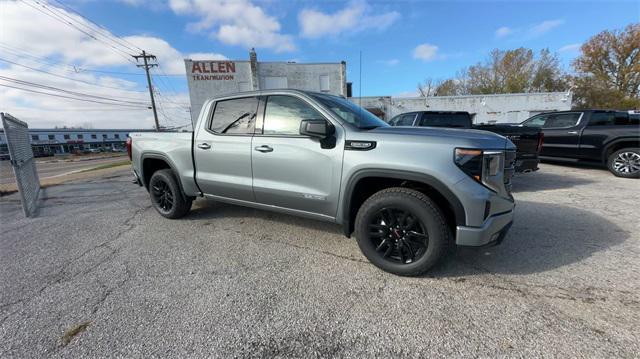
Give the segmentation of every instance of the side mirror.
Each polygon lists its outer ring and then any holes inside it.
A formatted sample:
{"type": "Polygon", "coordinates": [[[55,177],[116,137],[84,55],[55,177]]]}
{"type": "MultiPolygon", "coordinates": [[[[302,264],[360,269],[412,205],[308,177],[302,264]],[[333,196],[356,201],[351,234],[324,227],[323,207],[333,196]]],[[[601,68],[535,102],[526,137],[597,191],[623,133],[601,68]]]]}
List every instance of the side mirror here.
{"type": "Polygon", "coordinates": [[[335,133],[335,127],[325,119],[303,119],[301,122],[299,131],[301,135],[304,135],[323,139],[329,137],[335,133]]]}

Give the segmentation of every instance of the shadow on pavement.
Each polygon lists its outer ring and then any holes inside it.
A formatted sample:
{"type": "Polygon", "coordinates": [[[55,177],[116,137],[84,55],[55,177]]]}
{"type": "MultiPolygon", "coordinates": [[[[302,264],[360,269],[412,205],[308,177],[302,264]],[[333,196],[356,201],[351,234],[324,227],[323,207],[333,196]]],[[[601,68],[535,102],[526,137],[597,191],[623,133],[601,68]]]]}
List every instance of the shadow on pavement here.
{"type": "MultiPolygon", "coordinates": [[[[631,235],[606,219],[591,212],[562,205],[523,201],[519,200],[514,223],[504,242],[499,246],[484,248],[460,248],[440,265],[430,272],[427,276],[445,277],[481,274],[487,271],[508,274],[527,274],[547,271],[582,261],[595,253],[620,244],[631,235]]],[[[348,240],[342,236],[341,226],[334,224],[265,211],[247,208],[210,201],[197,201],[191,213],[183,220],[202,220],[220,218],[237,218],[240,226],[243,218],[258,218],[292,226],[329,232],[344,238],[344,244],[358,250],[354,240],[348,240]]],[[[315,243],[321,249],[322,243],[315,243]]]]}
{"type": "Polygon", "coordinates": [[[547,190],[562,189],[585,185],[595,182],[596,181],[583,177],[578,177],[574,174],[570,173],[562,174],[558,174],[547,172],[542,169],[536,172],[517,174],[512,181],[512,190],[514,193],[523,192],[530,192],[547,190]]]}
{"type": "Polygon", "coordinates": [[[523,201],[519,200],[514,223],[504,242],[498,246],[486,248],[459,248],[452,259],[430,274],[434,276],[460,276],[478,274],[488,271],[501,274],[526,274],[544,272],[583,261],[596,253],[618,245],[630,237],[629,233],[608,220],[591,212],[562,205],[523,201]]]}

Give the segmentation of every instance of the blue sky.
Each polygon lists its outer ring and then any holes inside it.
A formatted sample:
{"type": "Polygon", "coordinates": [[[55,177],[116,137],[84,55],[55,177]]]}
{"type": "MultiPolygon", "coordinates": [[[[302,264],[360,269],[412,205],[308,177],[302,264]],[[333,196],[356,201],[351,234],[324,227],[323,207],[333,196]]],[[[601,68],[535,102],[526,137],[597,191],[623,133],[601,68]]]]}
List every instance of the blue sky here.
{"type": "MultiPolygon", "coordinates": [[[[492,48],[510,49],[522,46],[536,50],[547,48],[558,53],[565,66],[569,67],[571,59],[578,55],[577,46],[602,30],[620,28],[627,24],[640,21],[640,1],[565,2],[477,1],[472,2],[452,1],[364,1],[366,17],[393,12],[398,14],[395,20],[384,28],[368,27],[361,30],[349,29],[312,38],[301,36],[299,13],[305,9],[313,9],[331,16],[357,3],[337,1],[254,1],[267,14],[276,18],[281,25],[281,33],[292,35],[296,50],[277,52],[267,48],[258,48],[259,59],[263,61],[295,60],[301,62],[328,62],[347,61],[348,79],[354,83],[354,90],[358,89],[359,50],[363,58],[363,95],[387,95],[414,91],[416,83],[426,77],[445,78],[455,75],[457,70],[483,60],[492,48]],[[437,46],[436,55],[431,59],[414,59],[413,52],[417,45],[426,44],[437,46]],[[500,35],[495,32],[501,28],[509,28],[500,35]],[[536,32],[533,28],[543,26],[536,32]]],[[[247,59],[247,48],[241,45],[228,45],[210,36],[210,31],[194,32],[187,30],[188,23],[198,20],[198,15],[179,16],[167,6],[157,5],[150,12],[148,5],[130,6],[125,3],[103,2],[87,2],[76,5],[79,10],[119,35],[126,36],[135,33],[151,34],[163,38],[181,52],[212,52],[222,54],[231,59],[247,59]]]]}
{"type": "Polygon", "coordinates": [[[347,77],[354,85],[354,96],[359,93],[359,54],[362,50],[362,95],[414,95],[416,84],[426,78],[444,79],[455,75],[458,70],[484,60],[492,49],[530,48],[538,51],[544,48],[557,52],[566,68],[579,53],[579,45],[600,31],[618,29],[640,20],[640,1],[553,2],[549,1],[395,1],[373,0],[330,1],[234,0],[70,0],[22,0],[18,1],[0,1],[0,77],[0,102],[5,110],[39,127],[72,125],[98,128],[150,126],[153,121],[146,104],[149,100],[144,76],[127,55],[135,52],[118,45],[119,53],[72,27],[66,21],[86,29],[94,26],[74,11],[103,26],[105,31],[157,55],[161,72],[154,68],[153,73],[177,76],[154,76],[154,88],[160,92],[161,122],[167,125],[180,125],[188,121],[188,98],[183,58],[247,60],[250,47],[256,47],[260,61],[347,62],[347,77]],[[16,83],[16,79],[80,93],[119,99],[117,104],[97,104],[36,93],[28,90],[63,92],[16,83]],[[137,102],[127,107],[121,100],[137,102]],[[112,72],[135,72],[132,76],[112,72]]]}

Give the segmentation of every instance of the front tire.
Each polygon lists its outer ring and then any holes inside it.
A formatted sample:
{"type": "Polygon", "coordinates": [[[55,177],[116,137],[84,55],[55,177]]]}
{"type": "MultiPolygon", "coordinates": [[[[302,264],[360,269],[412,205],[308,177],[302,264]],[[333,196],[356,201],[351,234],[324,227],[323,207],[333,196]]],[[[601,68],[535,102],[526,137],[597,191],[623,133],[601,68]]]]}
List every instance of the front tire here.
{"type": "Polygon", "coordinates": [[[163,169],[155,172],[152,176],[149,183],[149,192],[152,204],[159,214],[167,218],[174,219],[181,218],[189,212],[192,204],[192,199],[185,196],[180,187],[172,170],[168,169],[163,169]]]}
{"type": "Polygon", "coordinates": [[[449,240],[449,231],[443,214],[432,200],[421,192],[406,188],[397,187],[383,190],[376,193],[366,200],[360,208],[357,214],[355,224],[356,240],[361,250],[371,263],[385,271],[404,276],[415,276],[423,274],[433,267],[445,255],[449,240]]]}
{"type": "Polygon", "coordinates": [[[623,148],[611,154],[608,159],[607,164],[609,170],[616,176],[626,178],[640,178],[640,148],[623,148]]]}

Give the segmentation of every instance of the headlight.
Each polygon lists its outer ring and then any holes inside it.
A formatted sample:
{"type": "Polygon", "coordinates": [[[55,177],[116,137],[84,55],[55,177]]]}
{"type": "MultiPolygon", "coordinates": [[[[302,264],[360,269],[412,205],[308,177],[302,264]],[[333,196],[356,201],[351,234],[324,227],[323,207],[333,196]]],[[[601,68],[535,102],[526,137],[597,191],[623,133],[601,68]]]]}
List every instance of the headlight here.
{"type": "Polygon", "coordinates": [[[460,167],[462,171],[466,173],[474,179],[488,188],[498,193],[501,187],[504,168],[504,151],[485,151],[474,149],[455,148],[454,162],[460,167]]]}

